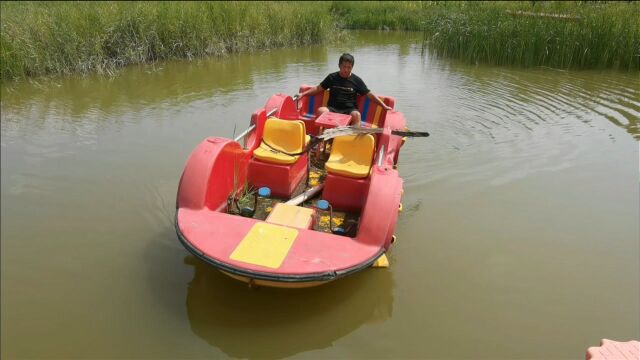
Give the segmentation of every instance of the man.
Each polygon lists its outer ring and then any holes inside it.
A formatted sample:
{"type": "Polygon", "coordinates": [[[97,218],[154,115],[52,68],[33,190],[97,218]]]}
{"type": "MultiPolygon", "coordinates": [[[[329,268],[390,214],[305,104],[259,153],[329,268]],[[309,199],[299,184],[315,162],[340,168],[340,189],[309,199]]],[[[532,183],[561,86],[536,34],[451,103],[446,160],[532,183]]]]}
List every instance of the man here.
{"type": "Polygon", "coordinates": [[[388,106],[369,90],[361,78],[351,72],[354,64],[354,57],[347,53],[343,53],[339,59],[339,71],[328,75],[321,83],[320,85],[309,89],[299,94],[299,98],[306,96],[312,96],[328,89],[330,90],[329,94],[328,107],[320,107],[317,111],[317,116],[328,111],[351,115],[351,125],[360,126],[361,116],[360,112],[356,109],[356,94],[361,95],[365,95],[388,111],[392,108],[388,106]]]}

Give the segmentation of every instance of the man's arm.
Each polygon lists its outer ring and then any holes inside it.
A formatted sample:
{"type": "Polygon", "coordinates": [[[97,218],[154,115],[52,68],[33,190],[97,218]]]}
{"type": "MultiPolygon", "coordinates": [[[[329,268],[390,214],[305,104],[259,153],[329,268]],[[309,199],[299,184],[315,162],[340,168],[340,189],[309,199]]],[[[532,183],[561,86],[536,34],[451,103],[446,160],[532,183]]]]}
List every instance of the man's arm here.
{"type": "Polygon", "coordinates": [[[317,94],[325,90],[325,89],[318,85],[318,86],[310,88],[301,93],[298,94],[298,98],[302,98],[306,96],[312,96],[317,94]]]}
{"type": "Polygon", "coordinates": [[[388,111],[392,110],[392,108],[387,105],[380,99],[374,94],[370,91],[369,91],[366,96],[374,101],[388,111]]]}

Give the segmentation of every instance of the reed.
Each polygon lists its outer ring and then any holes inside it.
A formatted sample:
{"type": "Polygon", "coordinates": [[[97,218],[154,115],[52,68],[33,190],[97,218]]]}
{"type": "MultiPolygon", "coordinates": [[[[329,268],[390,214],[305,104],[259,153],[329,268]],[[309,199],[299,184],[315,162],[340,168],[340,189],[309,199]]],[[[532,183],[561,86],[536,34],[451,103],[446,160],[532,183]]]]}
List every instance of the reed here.
{"type": "Polygon", "coordinates": [[[56,73],[82,73],[95,72],[108,73],[121,66],[165,59],[222,55],[230,53],[268,49],[278,47],[290,47],[323,42],[334,31],[334,23],[328,10],[329,3],[257,2],[0,2],[0,8],[0,63],[2,80],[56,73]]]}
{"type": "Polygon", "coordinates": [[[351,29],[399,30],[422,30],[422,25],[425,15],[425,9],[429,7],[429,2],[414,1],[334,1],[331,6],[331,11],[340,27],[351,29]]]}
{"type": "Polygon", "coordinates": [[[474,63],[486,63],[498,65],[545,66],[565,69],[592,68],[609,68],[640,71],[640,5],[635,2],[490,2],[484,3],[466,2],[462,3],[443,3],[430,6],[424,25],[425,42],[438,54],[462,59],[474,63]]]}
{"type": "Polygon", "coordinates": [[[0,75],[2,81],[30,76],[66,73],[112,73],[115,69],[129,64],[151,62],[165,59],[202,57],[319,43],[335,38],[339,28],[364,29],[416,30],[424,32],[425,44],[437,54],[461,59],[473,63],[526,66],[546,66],[560,68],[613,68],[640,71],[640,4],[636,2],[541,2],[537,1],[511,2],[388,1],[368,2],[336,1],[332,2],[0,2],[0,75]]]}
{"type": "Polygon", "coordinates": [[[415,1],[410,2],[334,2],[331,9],[343,22],[343,27],[357,29],[380,29],[419,30],[424,32],[426,45],[436,53],[444,56],[457,58],[473,63],[485,63],[498,65],[545,66],[560,68],[612,68],[640,71],[640,2],[553,1],[507,1],[503,2],[471,1],[415,1]]]}

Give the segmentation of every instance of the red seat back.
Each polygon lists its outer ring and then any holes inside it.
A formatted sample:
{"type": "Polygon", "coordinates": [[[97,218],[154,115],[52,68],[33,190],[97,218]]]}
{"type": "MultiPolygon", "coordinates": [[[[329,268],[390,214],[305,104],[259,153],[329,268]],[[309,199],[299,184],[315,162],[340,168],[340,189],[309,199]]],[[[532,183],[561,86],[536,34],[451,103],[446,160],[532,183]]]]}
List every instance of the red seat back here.
{"type": "MultiPolygon", "coordinates": [[[[307,120],[316,118],[316,112],[318,108],[324,106],[326,107],[328,102],[329,96],[329,90],[324,90],[326,91],[320,93],[313,96],[307,96],[299,100],[299,113],[301,118],[307,120]]],[[[300,93],[312,87],[307,85],[300,85],[300,93]]]]}
{"type": "MultiPolygon", "coordinates": [[[[367,96],[356,96],[356,105],[361,115],[361,126],[377,128],[380,127],[384,127],[385,120],[387,111],[367,96]]],[[[393,108],[395,104],[394,98],[386,96],[378,96],[385,104],[393,108]]]]}

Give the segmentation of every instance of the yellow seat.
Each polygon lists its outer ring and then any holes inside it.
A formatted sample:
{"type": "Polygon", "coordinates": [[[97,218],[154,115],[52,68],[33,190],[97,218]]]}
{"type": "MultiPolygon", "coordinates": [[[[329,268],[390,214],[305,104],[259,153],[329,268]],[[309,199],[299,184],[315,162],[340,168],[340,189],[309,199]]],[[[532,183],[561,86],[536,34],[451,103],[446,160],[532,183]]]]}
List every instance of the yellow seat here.
{"type": "Polygon", "coordinates": [[[342,136],[334,139],[331,151],[330,156],[325,165],[326,170],[331,173],[348,177],[357,178],[367,178],[371,168],[375,146],[375,140],[372,134],[362,135],[342,136]]]}
{"type": "Polygon", "coordinates": [[[262,141],[259,147],[254,150],[253,156],[262,161],[279,164],[291,164],[296,162],[300,155],[288,155],[300,153],[304,150],[306,141],[305,126],[302,121],[294,120],[283,120],[275,118],[268,118],[265,124],[262,141]]]}

